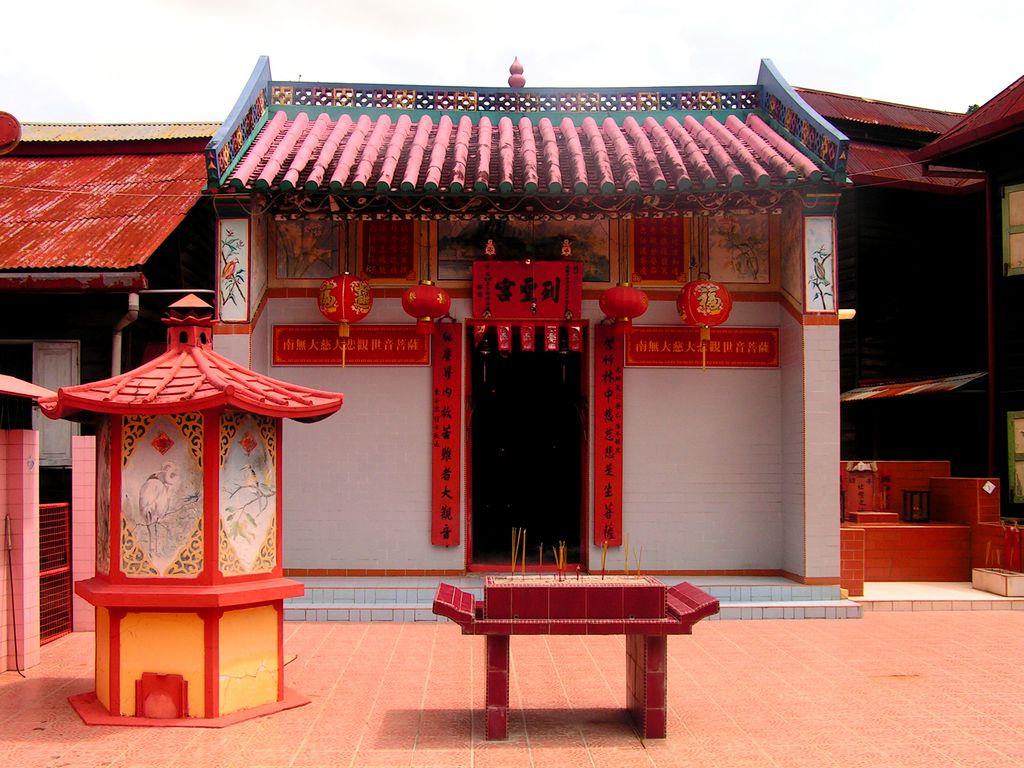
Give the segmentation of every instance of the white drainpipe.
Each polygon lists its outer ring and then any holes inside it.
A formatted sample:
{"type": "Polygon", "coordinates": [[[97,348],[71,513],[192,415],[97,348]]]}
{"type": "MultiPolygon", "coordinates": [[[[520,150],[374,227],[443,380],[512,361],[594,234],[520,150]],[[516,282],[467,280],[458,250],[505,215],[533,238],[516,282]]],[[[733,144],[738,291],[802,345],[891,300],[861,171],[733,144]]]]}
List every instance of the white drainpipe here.
{"type": "Polygon", "coordinates": [[[137,320],[139,313],[139,293],[133,292],[128,294],[128,312],[119,320],[114,329],[112,341],[112,361],[111,376],[118,376],[121,372],[122,333],[125,328],[137,320]]]}

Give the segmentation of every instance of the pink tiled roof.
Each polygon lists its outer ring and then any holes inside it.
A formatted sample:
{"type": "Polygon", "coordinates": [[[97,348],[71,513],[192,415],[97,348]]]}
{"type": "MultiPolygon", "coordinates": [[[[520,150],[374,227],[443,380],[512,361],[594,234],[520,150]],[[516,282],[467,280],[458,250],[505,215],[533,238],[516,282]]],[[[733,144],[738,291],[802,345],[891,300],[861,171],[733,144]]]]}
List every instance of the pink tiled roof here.
{"type": "Polygon", "coordinates": [[[68,417],[80,412],[153,415],[197,411],[226,406],[263,415],[309,421],[319,420],[337,411],[343,402],[342,394],[312,389],[274,379],[250,370],[213,351],[212,346],[212,320],[186,314],[182,317],[168,319],[168,349],[160,356],[127,373],[101,381],[60,388],[55,398],[40,399],[40,407],[47,416],[54,419],[68,417]]]}
{"type": "Polygon", "coordinates": [[[472,119],[469,115],[413,118],[404,113],[397,116],[341,115],[337,120],[303,111],[292,117],[283,110],[275,111],[226,180],[236,189],[320,192],[462,194],[470,193],[611,195],[694,189],[756,189],[819,181],[823,175],[815,161],[798,150],[753,113],[743,121],[734,115],[721,122],[711,115],[700,122],[693,117],[649,116],[641,122],[630,116],[621,121],[586,117],[577,125],[569,116],[556,123],[545,117],[528,116],[472,119]]]}

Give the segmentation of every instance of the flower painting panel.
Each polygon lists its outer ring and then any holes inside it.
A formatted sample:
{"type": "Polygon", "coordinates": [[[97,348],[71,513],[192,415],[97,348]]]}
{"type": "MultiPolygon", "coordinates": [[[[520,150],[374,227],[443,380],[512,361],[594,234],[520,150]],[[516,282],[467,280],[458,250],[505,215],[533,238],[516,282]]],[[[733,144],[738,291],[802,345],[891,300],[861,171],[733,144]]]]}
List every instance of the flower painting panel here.
{"type": "Polygon", "coordinates": [[[836,308],[835,274],[836,270],[834,255],[835,249],[833,219],[829,217],[805,217],[804,222],[805,274],[806,287],[805,304],[805,312],[834,312],[836,308]]]}
{"type": "Polygon", "coordinates": [[[133,445],[122,472],[122,570],[129,576],[173,576],[194,575],[201,567],[201,560],[196,561],[197,551],[201,551],[201,525],[203,482],[199,451],[201,440],[199,425],[186,421],[187,417],[157,416],[150,420],[133,445]],[[183,561],[191,564],[182,568],[183,561]]]}
{"type": "Polygon", "coordinates": [[[219,248],[220,259],[219,263],[218,290],[219,311],[220,319],[225,322],[248,322],[249,278],[249,220],[240,218],[219,219],[218,226],[219,248]]]}
{"type": "Polygon", "coordinates": [[[111,504],[110,506],[111,465],[110,416],[102,415],[98,420],[96,443],[96,461],[97,471],[96,494],[96,519],[95,526],[96,572],[105,575],[109,575],[111,550],[110,527],[111,504]]]}
{"type": "Polygon", "coordinates": [[[226,575],[265,572],[273,569],[276,563],[275,523],[277,511],[277,472],[275,450],[275,421],[270,418],[229,411],[222,417],[220,482],[221,570],[226,575]]]}
{"type": "Polygon", "coordinates": [[[803,217],[798,205],[790,204],[785,207],[781,216],[781,287],[786,296],[800,309],[803,305],[804,291],[802,286],[803,242],[803,217]]]}
{"type": "Polygon", "coordinates": [[[340,273],[340,243],[347,243],[347,224],[325,219],[315,220],[275,221],[276,237],[276,277],[287,279],[310,279],[321,280],[340,273]]]}
{"type": "Polygon", "coordinates": [[[769,214],[734,215],[727,214],[709,218],[708,247],[709,275],[715,280],[720,282],[757,284],[770,283],[769,214]]]}
{"type": "Polygon", "coordinates": [[[584,266],[584,282],[609,282],[611,278],[611,225],[608,219],[557,221],[526,221],[489,219],[468,221],[442,221],[438,223],[438,278],[442,280],[471,280],[473,261],[481,259],[512,260],[569,260],[581,262],[584,266]],[[494,255],[484,255],[489,241],[494,245],[494,255]]]}

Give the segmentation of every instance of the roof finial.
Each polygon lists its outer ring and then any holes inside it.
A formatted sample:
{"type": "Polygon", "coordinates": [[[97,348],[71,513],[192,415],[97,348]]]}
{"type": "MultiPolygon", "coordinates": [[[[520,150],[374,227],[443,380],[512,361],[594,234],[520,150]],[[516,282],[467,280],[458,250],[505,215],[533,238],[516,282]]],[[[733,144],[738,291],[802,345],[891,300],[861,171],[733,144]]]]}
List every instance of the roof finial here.
{"type": "Polygon", "coordinates": [[[523,74],[524,69],[516,56],[513,62],[509,67],[510,75],[508,79],[508,85],[514,89],[519,89],[524,87],[526,82],[525,78],[523,74]]]}

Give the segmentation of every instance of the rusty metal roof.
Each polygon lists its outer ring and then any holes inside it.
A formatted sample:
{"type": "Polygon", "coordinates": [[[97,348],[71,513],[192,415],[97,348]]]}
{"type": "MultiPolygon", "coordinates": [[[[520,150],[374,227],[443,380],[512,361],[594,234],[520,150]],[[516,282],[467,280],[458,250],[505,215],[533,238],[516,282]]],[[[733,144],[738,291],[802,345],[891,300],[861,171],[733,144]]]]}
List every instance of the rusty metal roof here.
{"type": "Polygon", "coordinates": [[[936,110],[805,88],[794,88],[814,110],[827,119],[840,119],[872,125],[886,126],[936,135],[944,133],[962,119],[964,114],[936,110]]]}
{"type": "Polygon", "coordinates": [[[762,189],[822,180],[822,172],[817,163],[783,138],[756,114],[723,118],[657,114],[645,117],[561,119],[535,116],[468,117],[396,115],[344,114],[334,120],[327,112],[278,109],[270,117],[226,180],[234,189],[350,193],[460,194],[477,193],[516,194],[554,193],[603,195],[655,193],[664,191],[762,189]]]}
{"type": "Polygon", "coordinates": [[[977,187],[980,182],[976,179],[952,178],[925,176],[921,163],[911,159],[912,148],[878,144],[860,141],[851,141],[849,147],[848,173],[853,182],[859,186],[880,185],[898,186],[905,189],[918,189],[935,192],[940,191],[952,192],[977,187]]]}
{"type": "Polygon", "coordinates": [[[0,156],[0,270],[55,269],[127,269],[143,264],[181,221],[199,197],[206,177],[202,153],[26,157],[0,156]]]}
{"type": "Polygon", "coordinates": [[[168,327],[168,349],[163,354],[127,373],[101,381],[60,388],[54,397],[40,399],[40,407],[47,416],[54,419],[72,417],[81,412],[152,415],[191,412],[226,406],[267,416],[308,421],[316,421],[336,412],[343,403],[343,394],[313,389],[285,382],[254,372],[212,350],[212,317],[197,317],[196,307],[210,308],[192,295],[171,306],[183,308],[164,320],[168,327]]]}
{"type": "Polygon", "coordinates": [[[193,123],[148,123],[116,124],[22,123],[22,142],[105,142],[171,140],[197,138],[210,138],[219,127],[220,123],[191,122],[193,123]]]}
{"type": "Polygon", "coordinates": [[[986,375],[984,372],[973,373],[932,379],[897,382],[861,387],[849,390],[841,394],[840,401],[846,402],[870,399],[876,399],[917,394],[924,394],[954,391],[986,375]]]}
{"type": "Polygon", "coordinates": [[[967,115],[954,127],[927,146],[914,154],[916,158],[923,161],[938,161],[956,152],[996,137],[1004,133],[1024,126],[1024,75],[974,112],[967,115]]]}

